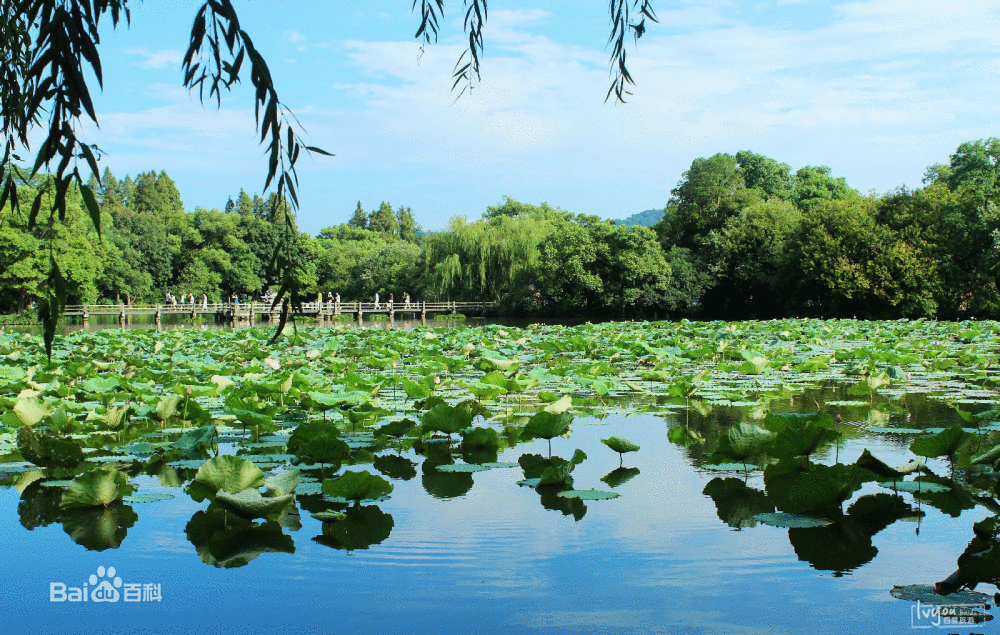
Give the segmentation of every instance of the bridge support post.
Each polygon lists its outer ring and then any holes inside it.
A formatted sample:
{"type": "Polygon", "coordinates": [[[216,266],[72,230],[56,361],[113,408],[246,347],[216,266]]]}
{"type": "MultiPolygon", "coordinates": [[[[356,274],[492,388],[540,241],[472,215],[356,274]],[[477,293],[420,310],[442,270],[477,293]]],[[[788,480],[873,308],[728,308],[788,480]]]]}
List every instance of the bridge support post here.
{"type": "Polygon", "coordinates": [[[126,326],[126,316],[125,309],[124,305],[121,305],[119,315],[119,319],[120,327],[124,329],[126,326]]]}
{"type": "Polygon", "coordinates": [[[82,324],[84,329],[88,328],[89,324],[89,313],[85,306],[83,311],[82,318],[82,324]]]}
{"type": "Polygon", "coordinates": [[[154,322],[156,327],[162,327],[162,314],[161,305],[157,304],[155,309],[154,316],[154,322]]]}

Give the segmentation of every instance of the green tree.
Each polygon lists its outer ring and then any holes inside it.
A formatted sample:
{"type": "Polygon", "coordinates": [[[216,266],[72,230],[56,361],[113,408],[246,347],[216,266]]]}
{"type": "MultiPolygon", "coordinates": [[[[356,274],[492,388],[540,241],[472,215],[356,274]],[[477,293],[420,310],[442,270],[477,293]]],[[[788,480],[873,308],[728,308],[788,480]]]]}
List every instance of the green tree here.
{"type": "Polygon", "coordinates": [[[361,229],[368,229],[368,216],[363,208],[360,200],[359,200],[355,209],[352,217],[347,224],[350,227],[361,229]]]}
{"type": "Polygon", "coordinates": [[[377,210],[373,211],[370,216],[368,222],[368,229],[381,235],[387,239],[391,239],[397,236],[399,229],[399,225],[394,211],[390,204],[383,201],[377,210]]]}
{"type": "Polygon", "coordinates": [[[418,233],[420,230],[410,208],[406,206],[400,206],[396,211],[398,227],[398,238],[403,241],[414,243],[418,242],[418,233]]]}

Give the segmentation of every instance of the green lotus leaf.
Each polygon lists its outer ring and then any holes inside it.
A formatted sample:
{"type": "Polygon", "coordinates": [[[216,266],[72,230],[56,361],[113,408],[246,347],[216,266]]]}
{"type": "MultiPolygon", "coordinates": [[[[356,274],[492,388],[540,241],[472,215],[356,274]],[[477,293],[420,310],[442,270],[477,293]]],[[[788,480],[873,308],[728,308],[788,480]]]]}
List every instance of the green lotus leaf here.
{"type": "Polygon", "coordinates": [[[316,512],[311,515],[322,522],[335,522],[347,518],[347,514],[342,512],[326,511],[322,512],[316,512]]]}
{"type": "Polygon", "coordinates": [[[77,476],[71,482],[60,503],[61,508],[107,507],[112,503],[135,491],[135,487],[128,483],[127,475],[113,468],[98,468],[77,476]]]}
{"type": "Polygon", "coordinates": [[[5,415],[3,422],[12,427],[18,427],[22,425],[32,426],[36,424],[53,412],[54,408],[44,402],[36,397],[19,397],[16,401],[13,407],[9,412],[10,416],[5,415]]]}
{"type": "Polygon", "coordinates": [[[800,513],[821,509],[840,504],[850,498],[852,494],[861,487],[865,479],[866,471],[853,465],[838,464],[831,466],[817,464],[810,467],[809,471],[801,473],[789,486],[787,507],[784,511],[800,513]]]}
{"type": "Polygon", "coordinates": [[[973,591],[964,591],[943,595],[936,593],[934,585],[928,584],[913,584],[915,585],[894,586],[890,593],[894,598],[912,601],[919,601],[923,604],[943,606],[948,605],[993,604],[993,596],[973,591]]]}
{"type": "Polygon", "coordinates": [[[668,429],[668,440],[675,444],[685,447],[705,441],[699,432],[686,426],[676,426],[668,429]]]}
{"type": "Polygon", "coordinates": [[[203,485],[213,493],[221,491],[234,494],[249,488],[258,488],[264,484],[265,478],[263,471],[250,461],[239,457],[227,455],[221,455],[205,461],[198,470],[193,481],[203,485]]]}
{"type": "Polygon", "coordinates": [[[88,379],[78,384],[87,393],[110,393],[120,386],[121,382],[118,377],[105,375],[88,379]]]}
{"type": "Polygon", "coordinates": [[[211,446],[213,440],[217,438],[218,434],[217,428],[213,425],[206,425],[186,432],[171,444],[171,448],[186,453],[190,453],[194,452],[201,446],[211,446]]]}
{"type": "Polygon", "coordinates": [[[568,490],[559,492],[557,495],[563,498],[574,498],[584,500],[605,500],[617,498],[620,494],[613,492],[591,490],[568,490]]]}
{"type": "Polygon", "coordinates": [[[756,514],[753,518],[763,524],[784,528],[808,528],[825,526],[833,523],[829,520],[800,514],[795,514],[780,512],[762,513],[756,514]]]}
{"type": "Polygon", "coordinates": [[[463,438],[462,445],[463,451],[476,448],[483,448],[495,450],[500,447],[499,434],[492,428],[478,427],[465,430],[462,434],[463,438]]]}
{"type": "Polygon", "coordinates": [[[637,451],[641,448],[639,445],[621,437],[613,436],[605,439],[601,439],[601,442],[616,452],[620,454],[637,451]]]}
{"type": "Polygon", "coordinates": [[[960,423],[957,423],[931,436],[916,439],[910,444],[910,449],[915,455],[931,458],[945,456],[951,457],[966,444],[972,442],[976,439],[974,434],[964,431],[960,423]]]}
{"type": "Polygon", "coordinates": [[[171,494],[163,492],[143,492],[125,496],[121,499],[126,503],[147,503],[173,499],[175,496],[171,494]]]}
{"type": "Polygon", "coordinates": [[[294,493],[298,484],[301,470],[297,469],[286,470],[265,478],[264,486],[265,488],[264,497],[276,497],[294,493]]]}
{"type": "Polygon", "coordinates": [[[409,399],[424,399],[430,396],[431,390],[426,386],[406,378],[402,378],[401,381],[404,391],[409,399]]]}
{"type": "Polygon", "coordinates": [[[411,418],[404,418],[399,420],[388,423],[375,430],[375,435],[379,437],[383,435],[398,438],[402,438],[417,425],[411,418]]]}
{"type": "Polygon", "coordinates": [[[260,518],[277,514],[294,502],[294,496],[289,494],[264,497],[257,489],[249,488],[234,494],[223,491],[217,492],[215,500],[231,508],[244,518],[260,518]]]}
{"type": "Polygon", "coordinates": [[[490,383],[466,382],[458,382],[471,392],[477,399],[486,400],[492,400],[499,396],[505,390],[501,387],[490,383]]]}
{"type": "Polygon", "coordinates": [[[720,437],[717,452],[738,460],[746,459],[763,453],[767,444],[772,440],[774,434],[753,424],[742,422],[731,427],[726,434],[720,437]]]}
{"type": "Polygon", "coordinates": [[[572,407],[572,399],[571,395],[565,395],[545,406],[544,411],[557,415],[561,415],[567,411],[572,407]]]}
{"type": "Polygon", "coordinates": [[[838,432],[829,429],[819,423],[810,420],[803,423],[790,425],[776,434],[772,440],[767,450],[768,454],[777,458],[801,456],[808,456],[812,454],[822,445],[835,442],[840,436],[838,432]]]}
{"type": "Polygon", "coordinates": [[[550,439],[566,434],[570,429],[573,419],[573,415],[567,412],[557,414],[543,410],[533,415],[523,430],[521,436],[521,440],[528,440],[537,438],[550,439]]]}
{"type": "Polygon", "coordinates": [[[466,472],[470,473],[473,472],[486,471],[492,468],[484,465],[464,463],[455,463],[451,464],[444,464],[437,466],[437,470],[441,472],[466,472]]]}
{"type": "Polygon", "coordinates": [[[296,456],[305,463],[337,464],[343,461],[351,452],[351,445],[340,438],[328,436],[319,436],[310,440],[296,452],[296,456]]]}
{"type": "Polygon", "coordinates": [[[445,404],[440,404],[427,411],[422,418],[422,428],[424,432],[437,431],[446,434],[456,433],[470,426],[473,417],[467,410],[445,404]]]}
{"type": "Polygon", "coordinates": [[[322,492],[329,496],[342,498],[357,503],[363,500],[376,500],[385,495],[390,494],[393,490],[393,485],[382,477],[363,471],[347,471],[336,479],[327,479],[323,481],[322,492]]]}

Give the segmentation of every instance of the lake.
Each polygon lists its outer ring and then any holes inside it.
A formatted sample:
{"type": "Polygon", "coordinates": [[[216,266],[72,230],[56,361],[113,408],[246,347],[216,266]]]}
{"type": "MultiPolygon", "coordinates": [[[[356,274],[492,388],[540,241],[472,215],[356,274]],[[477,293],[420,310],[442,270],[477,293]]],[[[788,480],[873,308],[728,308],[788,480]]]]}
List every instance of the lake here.
{"type": "MultiPolygon", "coordinates": [[[[861,398],[847,391],[858,380],[843,375],[851,360],[834,361],[835,376],[789,377],[786,363],[760,375],[716,369],[694,400],[667,400],[669,380],[655,381],[629,361],[611,359],[624,378],[589,366],[625,351],[624,341],[645,329],[647,343],[665,360],[667,341],[641,325],[606,327],[550,327],[538,341],[530,330],[471,329],[471,335],[440,336],[435,350],[460,351],[470,343],[486,352],[468,359],[521,359],[523,369],[545,366],[549,371],[590,360],[565,375],[547,375],[523,403],[501,396],[479,398],[493,415],[476,424],[501,430],[502,447],[488,460],[444,443],[376,442],[370,426],[341,424],[357,448],[340,472],[365,470],[382,476],[394,486],[388,497],[351,506],[332,504],[319,493],[319,469],[303,467],[293,510],[266,521],[206,513],[210,506],[184,492],[204,458],[168,465],[146,457],[118,460],[141,494],[171,498],[126,504],[112,514],[59,509],[64,483],[46,484],[11,451],[0,497],[9,579],[2,597],[6,633],[32,633],[122,632],[179,633],[421,633],[445,631],[491,633],[802,633],[901,633],[932,624],[913,612],[915,604],[889,595],[894,585],[931,584],[947,577],[973,536],[972,524],[996,513],[967,495],[896,492],[869,480],[848,494],[832,525],[791,529],[764,524],[756,515],[774,510],[778,492],[759,469],[713,466],[721,438],[735,425],[785,413],[822,410],[835,415],[839,441],[822,444],[809,459],[817,464],[853,463],[866,449],[890,466],[908,462],[912,440],[962,420],[941,393],[963,400],[967,412],[984,412],[996,398],[992,370],[978,380],[930,369],[921,377],[912,361],[908,380],[861,398]],[[508,434],[544,404],[545,392],[561,385],[574,403],[571,433],[551,439],[551,454],[569,459],[579,448],[587,457],[572,470],[572,488],[617,493],[610,501],[558,497],[559,489],[521,485],[531,467],[525,456],[549,457],[549,440],[511,441],[508,434]],[[120,594],[117,602],[51,601],[84,587],[120,594]],[[637,443],[641,450],[620,456],[600,442],[615,435],[637,443]],[[442,471],[441,464],[498,463],[475,473],[442,471]],[[312,514],[329,509],[346,510],[347,519],[323,524],[312,514]],[[702,441],[678,443],[671,430],[688,429],[702,441]],[[557,342],[554,357],[526,353],[545,349],[544,341],[557,342]],[[584,382],[587,375],[605,377],[606,387],[584,382]]],[[[206,386],[209,373],[236,378],[232,368],[245,364],[247,382],[258,382],[259,355],[233,353],[263,347],[264,337],[226,335],[230,344],[210,355],[197,347],[197,332],[181,334],[79,336],[110,359],[119,354],[126,371],[137,358],[172,360],[182,383],[206,386]],[[131,342],[134,351],[112,353],[131,342]],[[153,354],[153,341],[167,343],[153,354]]],[[[290,368],[296,358],[313,359],[311,367],[297,366],[299,377],[336,376],[337,360],[353,360],[361,343],[373,357],[390,358],[386,351],[422,345],[426,330],[346,335],[306,330],[304,342],[271,353],[290,368]]],[[[294,423],[277,415],[278,430],[254,442],[218,397],[202,397],[220,430],[216,451],[254,459],[267,472],[292,469],[285,445],[294,423]]],[[[377,416],[380,423],[420,416],[398,382],[390,398],[384,384],[377,395],[390,414],[377,416]]],[[[464,381],[474,393],[486,370],[451,370],[448,403],[457,402],[464,381]]],[[[116,445],[95,431],[84,435],[89,457],[115,457],[116,445]]],[[[302,397],[295,417],[338,418],[335,408],[321,412],[316,397],[302,397]]],[[[157,438],[148,409],[134,416],[132,441],[157,438]]],[[[424,353],[406,363],[411,380],[442,370],[424,353]]],[[[338,376],[378,380],[373,368],[347,365],[338,376]]],[[[118,396],[142,401],[141,383],[120,380],[118,396]]],[[[805,360],[817,357],[819,348],[847,351],[839,333],[835,342],[812,343],[805,360]]],[[[937,475],[949,476],[952,467],[946,459],[930,458],[926,464],[937,475]]],[[[677,373],[707,366],[705,361],[679,356],[677,373]]],[[[963,343],[962,354],[996,350],[993,342],[963,343]]],[[[785,349],[800,346],[792,334],[778,338],[785,349]]],[[[25,366],[24,339],[6,343],[20,351],[25,366]]],[[[696,351],[698,333],[684,334],[696,351]]],[[[766,351],[747,337],[753,352],[766,351]]]]}

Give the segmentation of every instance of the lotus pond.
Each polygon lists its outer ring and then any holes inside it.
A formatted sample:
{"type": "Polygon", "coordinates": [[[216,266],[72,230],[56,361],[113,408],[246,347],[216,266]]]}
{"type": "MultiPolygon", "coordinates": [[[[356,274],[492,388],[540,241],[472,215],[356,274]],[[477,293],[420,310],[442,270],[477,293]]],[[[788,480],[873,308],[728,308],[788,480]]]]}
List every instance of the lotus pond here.
{"type": "Polygon", "coordinates": [[[0,602],[8,633],[149,632],[409,633],[911,632],[914,627],[989,632],[1000,573],[1000,410],[1000,324],[789,320],[753,323],[618,323],[565,326],[364,329],[335,327],[288,329],[273,343],[265,329],[76,332],[59,339],[50,363],[37,336],[0,331],[0,519],[7,575],[0,602]]]}

